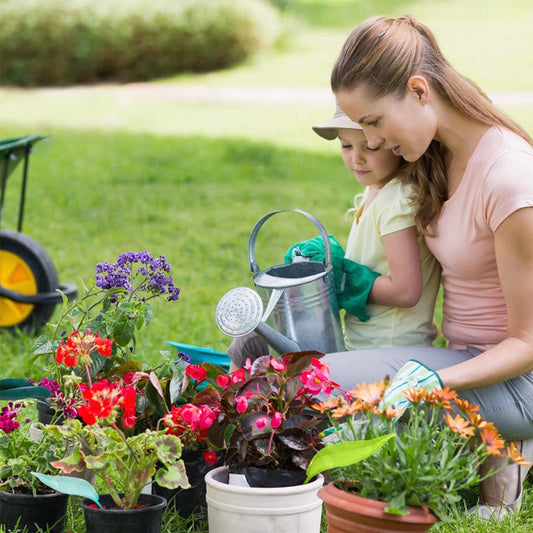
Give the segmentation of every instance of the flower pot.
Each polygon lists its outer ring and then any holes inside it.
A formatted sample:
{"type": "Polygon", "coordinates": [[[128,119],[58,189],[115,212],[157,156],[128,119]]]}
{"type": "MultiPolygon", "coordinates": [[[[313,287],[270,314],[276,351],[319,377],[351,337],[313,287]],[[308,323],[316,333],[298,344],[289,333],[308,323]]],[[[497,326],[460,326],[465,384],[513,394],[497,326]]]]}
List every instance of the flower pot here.
{"type": "Polygon", "coordinates": [[[324,502],[326,509],[326,519],[328,526],[327,533],[366,533],[375,532],[384,533],[401,531],[406,532],[426,532],[439,520],[429,509],[421,507],[408,507],[410,513],[405,516],[394,515],[383,512],[386,506],[385,502],[369,499],[338,489],[332,482],[319,489],[318,495],[324,502]]]}
{"type": "Polygon", "coordinates": [[[288,487],[264,488],[228,485],[229,472],[227,467],[219,467],[209,472],[206,476],[209,533],[226,533],[230,531],[245,531],[249,533],[281,532],[302,533],[319,533],[322,513],[322,503],[316,494],[324,481],[321,475],[308,484],[288,487]]]}
{"type": "Polygon", "coordinates": [[[45,424],[61,424],[64,422],[65,418],[63,414],[59,413],[54,409],[53,409],[48,401],[43,399],[38,399],[36,406],[37,406],[38,422],[45,424]]]}
{"type": "Polygon", "coordinates": [[[38,494],[36,497],[31,494],[15,494],[8,492],[0,491],[0,525],[4,526],[6,532],[13,530],[17,527],[17,531],[21,531],[26,527],[26,532],[31,533],[46,531],[53,533],[63,533],[65,528],[66,512],[68,500],[68,495],[56,492],[47,494],[38,494]]]}
{"type": "Polygon", "coordinates": [[[210,470],[222,465],[224,452],[217,453],[218,461],[216,465],[208,465],[202,456],[200,451],[192,451],[185,448],[182,453],[182,458],[185,465],[187,477],[191,486],[189,489],[169,489],[161,486],[154,482],[152,486],[153,493],[163,496],[167,499],[169,507],[173,507],[180,515],[185,518],[194,515],[207,517],[206,491],[205,476],[210,470]]]}
{"type": "MultiPolygon", "coordinates": [[[[150,494],[140,494],[138,502],[139,509],[98,508],[90,499],[83,499],[80,504],[84,513],[86,533],[131,533],[135,531],[146,533],[160,533],[162,517],[168,501],[162,496],[150,494]]],[[[114,503],[110,495],[102,495],[99,502],[105,507],[113,507],[114,503]]]]}

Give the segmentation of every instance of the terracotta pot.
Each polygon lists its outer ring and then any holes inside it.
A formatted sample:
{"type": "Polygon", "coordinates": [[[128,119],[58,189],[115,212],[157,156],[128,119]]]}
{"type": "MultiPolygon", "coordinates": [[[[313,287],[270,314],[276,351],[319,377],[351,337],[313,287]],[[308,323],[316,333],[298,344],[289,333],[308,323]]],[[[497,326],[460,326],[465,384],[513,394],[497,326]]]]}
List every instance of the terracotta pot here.
{"type": "Polygon", "coordinates": [[[326,510],[326,519],[328,526],[327,533],[368,533],[373,532],[386,533],[399,531],[412,533],[419,532],[426,532],[439,520],[429,509],[421,507],[409,507],[409,514],[405,516],[394,515],[383,512],[386,506],[385,502],[364,498],[357,495],[340,490],[330,482],[319,490],[318,495],[324,502],[326,510]]]}

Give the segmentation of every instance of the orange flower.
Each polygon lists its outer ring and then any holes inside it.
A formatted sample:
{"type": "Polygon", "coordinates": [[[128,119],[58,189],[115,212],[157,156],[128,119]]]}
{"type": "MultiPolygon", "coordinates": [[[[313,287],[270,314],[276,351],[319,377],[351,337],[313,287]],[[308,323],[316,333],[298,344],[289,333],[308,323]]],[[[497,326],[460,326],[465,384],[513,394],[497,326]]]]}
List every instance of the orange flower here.
{"type": "Polygon", "coordinates": [[[410,387],[404,391],[404,397],[408,400],[413,404],[417,404],[423,402],[427,400],[429,396],[428,392],[422,388],[410,387]]]}
{"type": "Polygon", "coordinates": [[[505,449],[505,444],[498,433],[495,427],[486,427],[480,431],[481,438],[486,445],[487,452],[492,455],[502,456],[505,449]]]}
{"type": "Polygon", "coordinates": [[[332,412],[332,418],[339,418],[351,415],[362,411],[363,405],[357,402],[353,402],[353,403],[340,406],[332,412]]]}
{"type": "Polygon", "coordinates": [[[530,466],[533,464],[526,460],[521,454],[518,450],[514,442],[510,442],[507,449],[507,455],[512,461],[520,466],[530,466]]]}
{"type": "Polygon", "coordinates": [[[466,438],[474,435],[474,427],[470,425],[468,421],[460,415],[457,415],[453,418],[450,413],[445,413],[444,418],[448,426],[455,432],[466,438]]]}
{"type": "Polygon", "coordinates": [[[479,411],[479,405],[476,405],[471,403],[466,400],[458,398],[456,398],[455,401],[456,405],[464,412],[474,412],[479,411]]]}
{"type": "Polygon", "coordinates": [[[368,385],[364,382],[361,384],[357,384],[356,389],[351,390],[350,393],[351,396],[369,405],[378,405],[382,401],[383,393],[385,389],[385,384],[382,380],[382,382],[375,382],[368,385]]]}
{"type": "Polygon", "coordinates": [[[335,398],[329,397],[326,401],[318,403],[313,403],[312,408],[323,414],[327,411],[334,409],[342,405],[342,397],[335,398]]]}
{"type": "Polygon", "coordinates": [[[398,409],[391,406],[388,406],[380,413],[388,419],[391,420],[398,418],[403,414],[404,410],[405,409],[398,409]]]}
{"type": "Polygon", "coordinates": [[[452,410],[451,400],[457,400],[457,396],[456,392],[447,387],[443,389],[437,389],[432,391],[429,396],[429,402],[435,405],[438,405],[447,410],[452,410]]]}
{"type": "Polygon", "coordinates": [[[478,429],[486,429],[490,431],[496,430],[494,424],[486,421],[482,416],[477,413],[470,411],[466,412],[466,416],[471,423],[478,429]]]}

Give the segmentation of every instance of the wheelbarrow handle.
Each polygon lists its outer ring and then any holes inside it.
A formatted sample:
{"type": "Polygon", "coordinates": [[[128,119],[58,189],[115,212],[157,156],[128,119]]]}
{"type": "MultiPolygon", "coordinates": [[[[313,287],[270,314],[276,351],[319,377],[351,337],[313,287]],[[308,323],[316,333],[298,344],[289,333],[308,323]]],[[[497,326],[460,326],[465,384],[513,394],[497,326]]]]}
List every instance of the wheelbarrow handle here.
{"type": "Polygon", "coordinates": [[[5,288],[0,285],[0,296],[19,303],[30,304],[54,304],[61,303],[63,300],[62,295],[64,294],[69,301],[77,296],[77,287],[73,284],[61,284],[56,290],[43,293],[39,293],[32,295],[22,294],[5,288]]]}

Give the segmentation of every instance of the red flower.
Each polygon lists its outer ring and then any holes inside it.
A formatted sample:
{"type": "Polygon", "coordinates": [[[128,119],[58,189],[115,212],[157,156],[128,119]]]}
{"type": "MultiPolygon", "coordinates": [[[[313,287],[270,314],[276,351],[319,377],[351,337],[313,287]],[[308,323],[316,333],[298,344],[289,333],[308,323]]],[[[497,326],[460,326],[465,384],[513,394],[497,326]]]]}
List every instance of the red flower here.
{"type": "Polygon", "coordinates": [[[213,466],[217,464],[218,460],[218,458],[216,454],[217,453],[212,450],[208,450],[203,452],[201,454],[205,461],[207,465],[213,466]]]}
{"type": "Polygon", "coordinates": [[[207,376],[207,373],[205,369],[200,365],[188,365],[185,371],[188,376],[197,381],[201,382],[205,380],[207,376]]]}
{"type": "Polygon", "coordinates": [[[101,338],[98,334],[92,334],[90,329],[86,329],[85,335],[76,330],[70,335],[66,341],[62,340],[56,352],[56,363],[59,364],[63,363],[67,366],[72,367],[78,366],[78,364],[85,365],[90,365],[92,362],[91,353],[97,352],[107,357],[111,356],[113,340],[101,338]]]}

